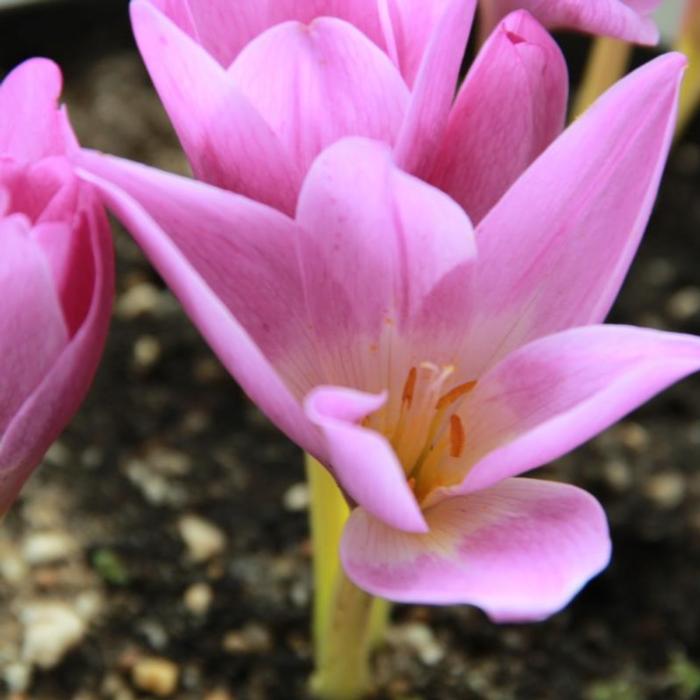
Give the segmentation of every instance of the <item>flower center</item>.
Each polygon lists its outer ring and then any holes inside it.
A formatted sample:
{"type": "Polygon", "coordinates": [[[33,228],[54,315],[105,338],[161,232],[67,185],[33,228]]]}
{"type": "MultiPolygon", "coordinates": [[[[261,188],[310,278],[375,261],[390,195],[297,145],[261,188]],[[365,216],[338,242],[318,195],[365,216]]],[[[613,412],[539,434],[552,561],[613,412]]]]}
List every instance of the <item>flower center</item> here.
{"type": "Polygon", "coordinates": [[[422,500],[437,487],[449,484],[454,471],[448,467],[463,456],[466,443],[466,434],[462,419],[457,412],[462,401],[475,387],[477,381],[470,381],[449,387],[456,371],[454,366],[439,367],[430,362],[424,362],[408,371],[400,397],[391,397],[384,408],[366,419],[366,425],[384,434],[391,443],[404,469],[408,481],[418,500],[422,500]]]}

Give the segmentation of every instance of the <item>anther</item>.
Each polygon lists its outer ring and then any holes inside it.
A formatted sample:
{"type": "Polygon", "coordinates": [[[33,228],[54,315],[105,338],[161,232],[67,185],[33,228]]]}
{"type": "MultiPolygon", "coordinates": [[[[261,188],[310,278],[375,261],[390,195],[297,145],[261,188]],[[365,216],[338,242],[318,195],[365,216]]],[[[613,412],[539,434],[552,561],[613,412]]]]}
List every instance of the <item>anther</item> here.
{"type": "Polygon", "coordinates": [[[402,399],[407,405],[410,408],[413,399],[417,377],[417,371],[415,367],[412,367],[409,372],[404,386],[402,399]]]}
{"type": "Polygon", "coordinates": [[[477,383],[476,381],[469,381],[455,387],[441,397],[436,404],[436,409],[443,409],[451,405],[460,398],[474,389],[477,383]]]}
{"type": "Polygon", "coordinates": [[[465,433],[462,421],[458,415],[454,414],[450,416],[450,456],[454,458],[460,457],[464,448],[465,442],[465,433]]]}

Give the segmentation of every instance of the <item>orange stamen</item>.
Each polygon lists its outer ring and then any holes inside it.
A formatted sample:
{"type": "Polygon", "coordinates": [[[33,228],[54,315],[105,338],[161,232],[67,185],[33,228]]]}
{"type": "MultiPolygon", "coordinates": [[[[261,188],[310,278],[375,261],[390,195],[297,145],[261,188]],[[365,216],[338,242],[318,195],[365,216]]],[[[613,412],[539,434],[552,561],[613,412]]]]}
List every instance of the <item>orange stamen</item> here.
{"type": "Polygon", "coordinates": [[[402,399],[408,406],[410,409],[414,395],[417,376],[417,371],[415,367],[412,367],[409,372],[404,386],[402,399]]]}
{"type": "Polygon", "coordinates": [[[460,457],[463,451],[465,444],[465,433],[462,421],[458,415],[454,414],[450,416],[450,456],[454,458],[460,457]]]}
{"type": "Polygon", "coordinates": [[[477,383],[476,381],[469,381],[455,387],[441,397],[436,404],[436,409],[443,409],[451,405],[460,398],[474,389],[477,383]]]}

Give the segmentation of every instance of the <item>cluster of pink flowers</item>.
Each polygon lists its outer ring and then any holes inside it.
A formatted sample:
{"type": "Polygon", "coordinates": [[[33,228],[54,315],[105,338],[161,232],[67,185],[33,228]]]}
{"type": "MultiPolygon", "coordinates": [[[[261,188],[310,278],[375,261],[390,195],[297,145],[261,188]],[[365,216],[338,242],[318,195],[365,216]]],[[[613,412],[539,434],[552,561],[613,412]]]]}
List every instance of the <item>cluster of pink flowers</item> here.
{"type": "Polygon", "coordinates": [[[110,255],[96,193],[128,228],[231,374],[278,428],[326,466],[353,507],[340,547],[343,567],[359,587],[395,601],[475,604],[499,621],[540,619],[559,609],[609,561],[610,545],[605,515],[594,497],[576,487],[519,476],[568,452],[679,378],[700,368],[699,338],[602,323],[619,290],[649,217],[673,134],[678,88],[685,62],[679,54],[663,55],[622,80],[565,131],[568,83],[565,59],[543,25],[571,27],[650,43],[657,37],[649,16],[657,0],[481,0],[480,13],[491,31],[455,98],[455,88],[477,2],[469,0],[132,0],[132,21],[141,53],[188,156],[196,180],[75,147],[62,112],[54,109],[58,79],[49,64],[27,64],[5,81],[0,99],[46,115],[46,123],[5,118],[0,136],[7,157],[2,244],[13,253],[0,259],[0,286],[31,274],[32,285],[12,295],[9,325],[2,330],[3,356],[0,416],[0,473],[18,485],[84,393],[104,335],[111,282],[110,255]],[[17,177],[29,178],[40,194],[21,204],[12,195],[17,177]]]}

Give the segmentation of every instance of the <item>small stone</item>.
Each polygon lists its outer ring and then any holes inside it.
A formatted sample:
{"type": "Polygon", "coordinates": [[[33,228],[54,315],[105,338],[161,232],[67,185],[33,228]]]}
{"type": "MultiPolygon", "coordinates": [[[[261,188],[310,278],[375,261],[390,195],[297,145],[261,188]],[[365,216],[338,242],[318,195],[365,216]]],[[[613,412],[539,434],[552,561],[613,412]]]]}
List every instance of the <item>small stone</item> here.
{"type": "Polygon", "coordinates": [[[675,293],[668,302],[667,309],[670,315],[675,319],[681,321],[687,320],[694,316],[700,312],[700,288],[694,287],[686,287],[675,293]]]}
{"type": "Polygon", "coordinates": [[[213,598],[213,592],[211,587],[205,583],[195,583],[187,588],[184,595],[184,602],[187,609],[192,613],[199,616],[206,614],[212,604],[213,598]]]}
{"type": "Polygon", "coordinates": [[[391,628],[387,635],[388,639],[396,645],[409,647],[417,654],[422,663],[428,666],[433,666],[440,662],[445,656],[445,651],[438,643],[433,634],[431,629],[426,625],[419,623],[409,623],[391,628]]]}
{"type": "Polygon", "coordinates": [[[153,505],[163,505],[180,506],[187,500],[187,494],[179,484],[172,483],[164,476],[156,472],[151,465],[141,459],[133,458],[126,461],[125,470],[128,478],[141,492],[146,501],[153,505]]]}
{"type": "Polygon", "coordinates": [[[115,312],[118,317],[128,320],[147,314],[152,313],[156,310],[160,302],[161,292],[156,286],[148,282],[142,282],[134,285],[120,296],[117,302],[115,312]]]}
{"type": "Polygon", "coordinates": [[[308,605],[310,598],[310,592],[309,587],[306,582],[302,580],[299,580],[294,582],[290,588],[289,596],[292,602],[297,608],[303,608],[308,605]]]}
{"type": "Polygon", "coordinates": [[[14,662],[6,665],[3,671],[3,679],[9,690],[16,693],[23,693],[29,688],[32,677],[32,670],[31,665],[19,662],[14,662]]]}
{"type": "Polygon", "coordinates": [[[263,653],[269,651],[272,645],[272,641],[269,631],[264,627],[256,623],[250,623],[239,630],[234,630],[229,632],[224,636],[222,644],[224,651],[234,655],[243,654],[263,653]]]}
{"type": "Polygon", "coordinates": [[[25,538],[22,550],[25,561],[32,566],[40,566],[62,562],[69,558],[77,549],[75,541],[65,533],[47,531],[34,533],[25,538]]]}
{"type": "Polygon", "coordinates": [[[627,421],[619,425],[617,429],[620,439],[625,446],[634,451],[639,453],[643,453],[649,448],[651,441],[648,431],[641,425],[632,421],[627,421]]]}
{"type": "Polygon", "coordinates": [[[648,480],[645,486],[645,493],[649,499],[653,501],[658,507],[665,509],[671,509],[679,505],[684,500],[686,488],[684,479],[681,473],[669,471],[651,476],[648,480]]]}
{"type": "Polygon", "coordinates": [[[179,667],[167,658],[142,658],[133,667],[131,673],[132,682],[136,688],[152,694],[158,697],[170,697],[177,688],[179,676],[179,667]]]}
{"type": "Polygon", "coordinates": [[[0,576],[4,581],[13,586],[18,586],[26,579],[28,572],[28,568],[23,558],[12,548],[7,546],[0,546],[0,576]]]}
{"type": "Polygon", "coordinates": [[[101,696],[108,698],[110,700],[134,700],[134,695],[132,691],[118,674],[110,673],[103,680],[101,686],[101,696]]]}
{"type": "Polygon", "coordinates": [[[187,548],[189,558],[196,563],[205,562],[222,552],[226,545],[226,538],[223,532],[211,522],[195,515],[186,515],[181,518],[178,523],[179,532],[187,548]]]}
{"type": "Polygon", "coordinates": [[[145,458],[149,465],[164,475],[173,476],[184,476],[188,474],[191,469],[192,461],[189,455],[183,452],[160,445],[154,445],[148,449],[145,458]]]}
{"type": "Polygon", "coordinates": [[[604,476],[609,486],[617,491],[622,492],[630,488],[633,481],[632,473],[627,463],[621,460],[610,460],[605,464],[604,471],[604,476]]]}
{"type": "Polygon", "coordinates": [[[134,365],[138,370],[148,370],[156,364],[160,358],[161,354],[161,346],[159,341],[155,336],[149,335],[145,335],[138,338],[134,344],[132,352],[134,365]]]}
{"type": "Polygon", "coordinates": [[[67,466],[72,458],[72,455],[70,449],[60,441],[55,441],[49,448],[45,455],[44,460],[49,463],[58,466],[67,466]]]}
{"type": "Polygon", "coordinates": [[[159,621],[151,619],[141,620],[137,627],[139,631],[147,640],[150,647],[159,651],[165,649],[169,641],[168,633],[166,629],[159,621]]]}
{"type": "Polygon", "coordinates": [[[85,624],[79,615],[65,603],[57,602],[44,602],[27,605],[22,612],[20,619],[23,626],[22,659],[48,670],[58,665],[69,650],[78,645],[82,640],[86,632],[85,624]]]}
{"type": "Polygon", "coordinates": [[[304,482],[300,482],[288,488],[283,497],[283,504],[286,510],[293,512],[300,512],[308,509],[309,501],[309,492],[307,484],[304,482]]]}

